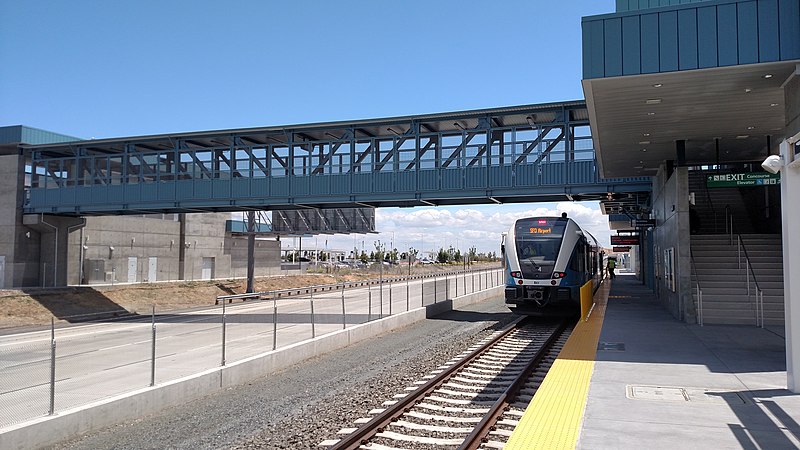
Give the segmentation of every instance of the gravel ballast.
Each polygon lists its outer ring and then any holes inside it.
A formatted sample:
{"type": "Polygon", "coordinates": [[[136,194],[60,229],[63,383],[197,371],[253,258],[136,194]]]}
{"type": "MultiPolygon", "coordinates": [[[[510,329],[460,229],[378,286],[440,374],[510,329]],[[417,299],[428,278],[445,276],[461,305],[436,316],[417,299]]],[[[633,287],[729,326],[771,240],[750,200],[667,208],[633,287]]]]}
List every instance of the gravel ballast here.
{"type": "Polygon", "coordinates": [[[499,297],[414,324],[373,339],[318,357],[255,381],[130,422],[125,423],[61,443],[50,448],[99,449],[201,448],[268,449],[316,448],[323,440],[335,438],[338,429],[355,426],[353,421],[375,408],[451,358],[515,318],[499,297]]]}

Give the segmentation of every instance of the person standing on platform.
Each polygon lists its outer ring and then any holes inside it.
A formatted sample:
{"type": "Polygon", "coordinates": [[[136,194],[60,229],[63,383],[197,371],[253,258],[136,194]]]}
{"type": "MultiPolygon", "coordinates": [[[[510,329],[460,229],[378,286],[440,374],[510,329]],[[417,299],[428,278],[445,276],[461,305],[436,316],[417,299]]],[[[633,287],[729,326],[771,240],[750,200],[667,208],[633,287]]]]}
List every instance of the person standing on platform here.
{"type": "Polygon", "coordinates": [[[616,263],[615,259],[609,258],[607,262],[607,269],[609,273],[610,279],[614,279],[615,277],[615,271],[616,263]]]}

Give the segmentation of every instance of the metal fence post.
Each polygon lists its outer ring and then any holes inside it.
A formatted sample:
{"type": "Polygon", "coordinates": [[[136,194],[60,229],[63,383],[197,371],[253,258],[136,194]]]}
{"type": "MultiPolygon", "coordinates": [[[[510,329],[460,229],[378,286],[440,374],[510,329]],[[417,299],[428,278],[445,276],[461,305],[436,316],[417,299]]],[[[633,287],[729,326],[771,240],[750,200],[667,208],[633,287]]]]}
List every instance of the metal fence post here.
{"type": "Polygon", "coordinates": [[[437,279],[436,275],[435,274],[433,278],[434,284],[434,298],[433,302],[436,303],[437,303],[438,292],[437,279]]]}
{"type": "Polygon", "coordinates": [[[482,282],[481,274],[479,271],[478,276],[478,291],[481,291],[483,289],[482,282]]]}
{"type": "Polygon", "coordinates": [[[446,291],[445,302],[449,297],[449,278],[447,274],[446,273],[445,279],[446,283],[445,284],[445,293],[446,291]]]}
{"type": "Polygon", "coordinates": [[[458,297],[458,280],[457,271],[455,277],[454,275],[455,287],[455,297],[458,297]]]}
{"type": "Polygon", "coordinates": [[[392,313],[392,302],[393,298],[392,291],[392,283],[390,280],[389,285],[389,314],[391,317],[392,313]]]}
{"type": "Polygon", "coordinates": [[[420,279],[421,283],[421,306],[424,306],[424,279],[425,275],[422,275],[420,279]]]}
{"type": "Polygon", "coordinates": [[[371,314],[372,302],[371,285],[372,284],[368,283],[368,322],[371,321],[371,314]]]}
{"type": "Polygon", "coordinates": [[[379,309],[379,318],[383,318],[383,287],[382,270],[383,264],[381,261],[381,273],[379,281],[379,290],[380,288],[379,297],[380,306],[379,309]]]}
{"type": "Polygon", "coordinates": [[[56,343],[54,331],[54,318],[51,317],[51,354],[50,381],[49,406],[48,415],[54,415],[55,391],[55,379],[56,347],[56,343]]]}
{"type": "Polygon", "coordinates": [[[156,335],[155,312],[155,305],[153,305],[152,310],[152,318],[151,325],[152,333],[151,356],[151,373],[150,386],[154,386],[155,382],[155,375],[156,353],[156,335]]]}
{"type": "Polygon", "coordinates": [[[277,298],[273,291],[273,347],[273,351],[276,350],[277,336],[277,316],[278,312],[277,303],[277,298]]]}
{"type": "Polygon", "coordinates": [[[342,305],[342,321],[343,329],[347,328],[346,327],[346,320],[345,299],[345,285],[346,284],[342,283],[341,301],[342,305]]]}
{"type": "Polygon", "coordinates": [[[312,334],[312,338],[315,338],[315,323],[314,308],[314,304],[313,295],[314,289],[315,288],[311,287],[310,292],[310,305],[312,334]]]}
{"type": "Polygon", "coordinates": [[[410,311],[410,277],[406,277],[406,305],[407,306],[406,311],[410,311]]]}
{"type": "Polygon", "coordinates": [[[223,299],[222,306],[222,343],[221,362],[221,366],[225,366],[226,360],[226,354],[225,356],[226,348],[226,303],[223,299]]]}

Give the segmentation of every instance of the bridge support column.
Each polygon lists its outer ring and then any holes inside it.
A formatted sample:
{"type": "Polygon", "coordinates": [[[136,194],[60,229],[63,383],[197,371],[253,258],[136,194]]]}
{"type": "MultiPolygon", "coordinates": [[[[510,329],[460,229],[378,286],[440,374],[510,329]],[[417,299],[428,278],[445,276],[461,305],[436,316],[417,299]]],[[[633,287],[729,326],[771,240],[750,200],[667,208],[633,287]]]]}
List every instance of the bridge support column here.
{"type": "Polygon", "coordinates": [[[254,269],[255,265],[254,261],[255,241],[255,211],[248,211],[247,215],[247,285],[246,292],[249,293],[255,292],[254,287],[254,269]]]}
{"type": "Polygon", "coordinates": [[[85,220],[81,218],[28,214],[23,216],[23,225],[39,233],[39,252],[38,265],[39,271],[38,284],[43,287],[67,286],[68,263],[69,233],[85,225],[85,220]]]}

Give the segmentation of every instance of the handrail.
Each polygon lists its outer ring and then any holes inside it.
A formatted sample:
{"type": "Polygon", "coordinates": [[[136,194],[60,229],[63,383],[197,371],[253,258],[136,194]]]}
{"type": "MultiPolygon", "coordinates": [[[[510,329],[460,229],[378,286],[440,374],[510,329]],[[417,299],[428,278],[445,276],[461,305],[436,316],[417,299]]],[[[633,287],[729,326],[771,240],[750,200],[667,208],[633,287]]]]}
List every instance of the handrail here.
{"type": "Polygon", "coordinates": [[[756,326],[763,328],[764,327],[763,306],[763,292],[758,283],[750,261],[749,255],[743,240],[741,234],[737,234],[739,251],[738,260],[738,266],[741,270],[741,252],[744,251],[747,270],[746,269],[747,277],[747,294],[750,299],[750,275],[752,275],[755,288],[755,300],[756,326]]]}
{"type": "Polygon", "coordinates": [[[703,295],[700,285],[699,275],[696,269],[695,262],[691,248],[690,249],[690,253],[691,269],[694,273],[696,282],[697,302],[697,321],[700,326],[703,326],[703,295]]]}

